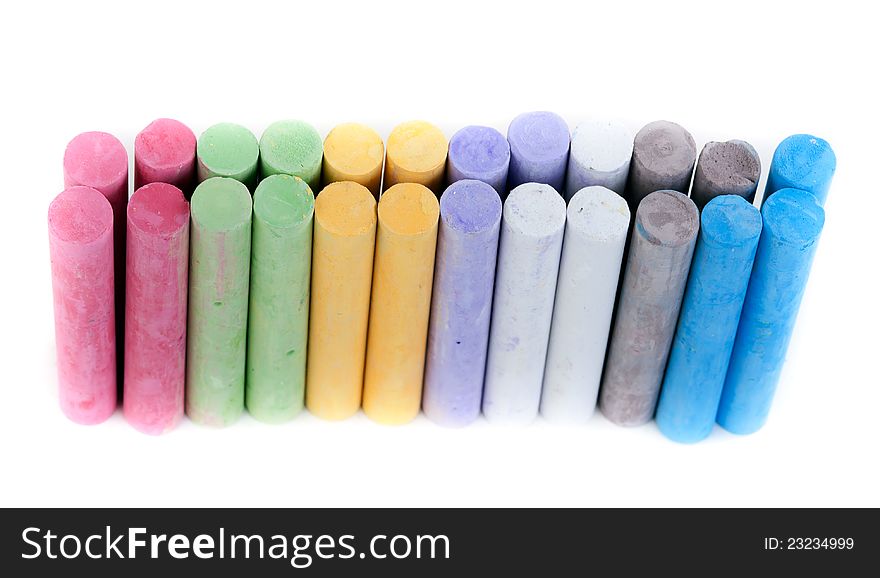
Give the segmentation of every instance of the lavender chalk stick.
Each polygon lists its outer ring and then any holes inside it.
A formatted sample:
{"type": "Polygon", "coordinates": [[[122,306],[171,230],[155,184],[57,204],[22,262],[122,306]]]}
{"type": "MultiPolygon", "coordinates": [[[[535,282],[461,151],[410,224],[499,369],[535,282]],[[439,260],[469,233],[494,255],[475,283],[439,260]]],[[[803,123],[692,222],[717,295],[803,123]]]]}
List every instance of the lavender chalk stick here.
{"type": "Polygon", "coordinates": [[[430,419],[442,425],[463,426],[478,418],[480,411],[487,352],[502,204],[496,190],[486,183],[476,180],[463,180],[449,186],[440,198],[440,223],[437,247],[423,396],[423,410],[430,419]]]}
{"type": "Polygon", "coordinates": [[[505,194],[511,153],[509,144],[502,134],[493,128],[482,126],[467,126],[458,131],[450,140],[447,167],[447,181],[450,185],[463,179],[472,179],[484,182],[491,186],[501,195],[505,194]]]}
{"type": "Polygon", "coordinates": [[[642,199],[651,193],[661,190],[673,190],[688,195],[696,157],[696,146],[692,135],[678,124],[666,121],[656,121],[648,124],[639,131],[634,139],[633,152],[625,197],[633,210],[637,208],[642,199]]]}
{"type": "Polygon", "coordinates": [[[504,202],[483,402],[482,411],[491,422],[524,424],[533,420],[538,413],[565,224],[566,206],[562,196],[548,184],[528,183],[515,188],[504,202]]]}
{"type": "Polygon", "coordinates": [[[600,409],[607,418],[620,425],[633,426],[649,422],[653,415],[678,317],[699,226],[699,213],[693,202],[680,192],[664,190],[651,193],[642,200],[637,210],[618,308],[600,393],[600,409]]]}
{"type": "Polygon", "coordinates": [[[737,195],[753,203],[761,171],[761,163],[758,153],[749,143],[739,140],[731,140],[724,142],[709,142],[702,148],[696,168],[691,193],[691,198],[700,210],[712,199],[721,195],[737,195]]]}
{"type": "Polygon", "coordinates": [[[549,420],[563,422],[584,422],[593,415],[597,399],[623,253],[630,221],[630,212],[624,199],[608,188],[595,186],[585,188],[574,195],[569,203],[542,394],[541,413],[549,420]]]}
{"type": "Polygon", "coordinates": [[[521,114],[512,121],[509,127],[507,136],[511,154],[507,188],[511,190],[525,183],[541,183],[549,185],[558,191],[562,191],[565,183],[565,176],[569,153],[570,135],[566,121],[555,113],[542,111],[521,114]]]}
{"type": "Polygon", "coordinates": [[[605,121],[580,123],[572,133],[571,146],[566,179],[566,200],[570,201],[572,196],[585,187],[602,186],[620,195],[624,194],[628,177],[633,148],[633,138],[632,133],[617,124],[605,121]]]}

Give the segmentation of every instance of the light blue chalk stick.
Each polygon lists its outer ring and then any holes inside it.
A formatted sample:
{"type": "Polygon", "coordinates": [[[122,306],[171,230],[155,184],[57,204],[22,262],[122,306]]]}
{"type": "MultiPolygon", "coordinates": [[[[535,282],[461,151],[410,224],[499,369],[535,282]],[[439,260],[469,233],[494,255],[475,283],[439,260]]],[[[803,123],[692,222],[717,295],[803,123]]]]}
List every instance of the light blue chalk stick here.
{"type": "Polygon", "coordinates": [[[814,195],[804,191],[790,188],[779,190],[764,202],[762,209],[763,227],[745,300],[716,420],[722,427],[735,434],[750,434],[761,428],[766,421],[777,385],[825,218],[824,211],[814,195]]]}
{"type": "Polygon", "coordinates": [[[836,168],[836,156],[828,142],[820,138],[806,134],[798,134],[787,137],[779,144],[774,153],[764,194],[764,202],[771,195],[780,190],[787,188],[805,190],[815,195],[821,206],[825,203],[830,185],[836,168]]]}
{"type": "Polygon", "coordinates": [[[662,433],[672,440],[684,443],[698,442],[708,436],[712,431],[722,391],[762,227],[761,215],[753,205],[739,195],[723,195],[714,198],[705,206],[701,215],[701,226],[687,287],[664,379],[656,416],[657,423],[662,433]]]}

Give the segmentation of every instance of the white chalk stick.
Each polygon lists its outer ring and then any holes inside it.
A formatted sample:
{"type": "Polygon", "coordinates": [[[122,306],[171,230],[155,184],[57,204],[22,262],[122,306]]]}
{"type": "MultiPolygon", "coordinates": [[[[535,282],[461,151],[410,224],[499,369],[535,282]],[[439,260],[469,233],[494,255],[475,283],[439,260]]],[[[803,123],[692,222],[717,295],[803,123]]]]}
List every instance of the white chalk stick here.
{"type": "Polygon", "coordinates": [[[552,186],[543,184],[527,183],[514,188],[504,202],[483,403],[483,413],[491,422],[524,424],[533,420],[538,412],[565,221],[565,202],[552,186]]]}
{"type": "Polygon", "coordinates": [[[633,148],[633,133],[619,124],[607,121],[591,121],[579,124],[573,132],[566,181],[565,200],[570,201],[572,196],[583,188],[593,186],[602,186],[622,195],[625,190],[633,148]]]}
{"type": "Polygon", "coordinates": [[[584,422],[592,416],[596,405],[621,264],[630,218],[629,206],[620,195],[601,185],[582,188],[573,196],[569,204],[542,392],[541,413],[550,421],[575,423],[584,422]]]}

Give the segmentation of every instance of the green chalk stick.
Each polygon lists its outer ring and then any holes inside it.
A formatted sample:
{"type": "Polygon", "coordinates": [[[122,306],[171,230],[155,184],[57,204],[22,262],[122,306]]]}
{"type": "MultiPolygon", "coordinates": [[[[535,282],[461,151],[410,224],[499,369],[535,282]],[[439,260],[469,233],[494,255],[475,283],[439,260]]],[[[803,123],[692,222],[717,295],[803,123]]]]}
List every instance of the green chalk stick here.
{"type": "Polygon", "coordinates": [[[246,408],[257,420],[273,423],[289,420],[303,408],[307,349],[312,234],[315,198],[307,184],[298,177],[286,175],[272,175],[263,180],[254,192],[254,207],[247,359],[246,408]]]}
{"type": "Polygon", "coordinates": [[[191,203],[190,255],[186,374],[186,412],[194,422],[216,426],[228,425],[237,419],[244,407],[246,340],[250,263],[252,206],[251,194],[241,182],[230,178],[213,177],[203,182],[195,190],[191,203]]]}
{"type": "Polygon", "coordinates": [[[199,183],[213,177],[227,177],[240,181],[252,191],[256,185],[259,178],[257,173],[260,148],[254,135],[246,128],[240,125],[231,123],[220,123],[212,126],[202,133],[197,142],[197,171],[199,183]]]}
{"type": "Polygon", "coordinates": [[[313,190],[318,190],[320,183],[321,169],[323,157],[323,142],[315,128],[305,122],[294,120],[283,120],[271,124],[264,132],[260,140],[260,165],[263,176],[278,174],[286,174],[299,177],[313,190]]]}

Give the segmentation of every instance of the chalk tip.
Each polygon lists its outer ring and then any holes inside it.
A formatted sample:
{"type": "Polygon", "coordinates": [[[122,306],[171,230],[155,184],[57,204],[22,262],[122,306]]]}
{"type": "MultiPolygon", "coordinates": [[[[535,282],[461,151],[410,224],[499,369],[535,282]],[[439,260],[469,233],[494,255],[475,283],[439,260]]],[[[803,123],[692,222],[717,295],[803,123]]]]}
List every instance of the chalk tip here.
{"type": "Polygon", "coordinates": [[[127,217],[130,225],[144,232],[163,236],[168,236],[180,231],[188,225],[189,221],[190,209],[181,190],[173,185],[158,182],[145,185],[136,190],[129,201],[127,208],[127,217]]]}
{"type": "Polygon", "coordinates": [[[572,196],[567,209],[567,226],[585,237],[601,241],[608,241],[625,237],[628,231],[630,220],[630,212],[627,202],[618,194],[603,186],[589,186],[581,189],[572,196]]]}
{"type": "Polygon", "coordinates": [[[78,134],[68,144],[64,151],[63,164],[65,185],[69,187],[78,185],[89,186],[103,192],[116,188],[127,182],[128,172],[128,154],[123,144],[114,135],[99,131],[91,131],[78,134]]]}
{"type": "Polygon", "coordinates": [[[194,191],[191,202],[191,215],[193,222],[209,230],[224,231],[250,224],[252,212],[252,198],[246,186],[237,180],[225,177],[212,177],[199,184],[194,191]]]}
{"type": "Polygon", "coordinates": [[[499,195],[491,185],[478,180],[464,179],[451,184],[443,193],[440,198],[440,214],[445,224],[452,229],[465,233],[476,234],[494,228],[501,221],[502,205],[499,195]]]}
{"type": "Polygon", "coordinates": [[[538,183],[525,183],[513,189],[507,197],[503,205],[503,218],[506,226],[523,235],[534,237],[545,237],[555,235],[564,229],[566,217],[566,203],[560,194],[550,185],[538,183]]]}
{"type": "Polygon", "coordinates": [[[375,230],[377,219],[377,203],[372,193],[364,185],[351,181],[339,181],[327,185],[315,199],[315,222],[333,234],[341,236],[357,236],[369,233],[375,230]]]}
{"type": "Polygon", "coordinates": [[[825,219],[825,212],[815,195],[806,191],[790,188],[778,190],[764,202],[761,211],[763,218],[764,228],[771,233],[776,240],[783,243],[805,249],[817,241],[823,228],[825,219]]]}
{"type": "Polygon", "coordinates": [[[381,197],[378,206],[378,219],[382,226],[399,235],[419,235],[436,228],[438,222],[440,209],[436,195],[429,189],[423,185],[415,183],[398,183],[386,190],[381,197]]]}
{"type": "Polygon", "coordinates": [[[315,199],[311,189],[301,178],[285,174],[276,174],[264,178],[256,188],[253,198],[253,206],[254,216],[269,225],[276,228],[292,228],[302,223],[310,222],[314,212],[315,199]]]}
{"type": "Polygon", "coordinates": [[[700,216],[701,226],[701,235],[703,240],[719,246],[730,247],[737,247],[757,242],[762,229],[762,218],[759,210],[741,196],[737,195],[721,195],[711,199],[704,208],[700,216]]]}
{"type": "Polygon", "coordinates": [[[105,196],[93,188],[84,186],[74,186],[66,189],[56,196],[50,204],[48,211],[49,234],[63,242],[86,244],[96,241],[109,233],[113,226],[113,213],[111,205],[105,196]]]}
{"type": "Polygon", "coordinates": [[[676,247],[684,245],[693,240],[699,228],[699,212],[694,202],[685,195],[679,192],[670,190],[661,190],[649,194],[640,203],[636,212],[636,226],[639,233],[651,244],[669,247],[676,247]]]}

